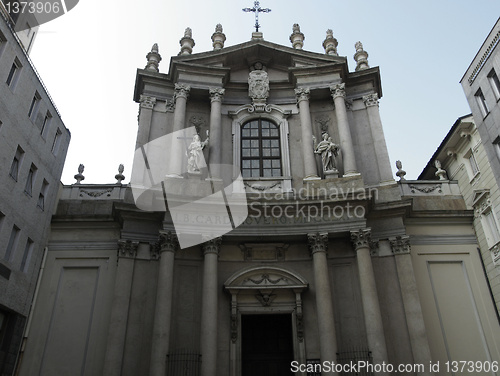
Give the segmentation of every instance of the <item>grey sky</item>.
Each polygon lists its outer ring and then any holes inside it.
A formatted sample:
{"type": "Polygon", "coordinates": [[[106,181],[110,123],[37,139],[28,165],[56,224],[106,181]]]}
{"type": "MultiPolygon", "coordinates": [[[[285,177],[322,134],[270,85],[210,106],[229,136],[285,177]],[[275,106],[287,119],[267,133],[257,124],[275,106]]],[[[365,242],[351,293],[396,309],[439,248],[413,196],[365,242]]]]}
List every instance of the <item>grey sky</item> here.
{"type": "MultiPolygon", "coordinates": [[[[172,1],[144,0],[140,2],[128,0],[82,0],[71,12],[42,26],[32,52],[32,58],[73,136],[61,181],[72,185],[79,163],[85,164],[85,183],[112,183],[120,163],[125,164],[126,183],[130,179],[137,127],[138,105],[132,101],[136,70],[145,66],[147,53],[157,42],[163,59],[159,71],[167,74],[170,56],[179,54],[179,41],[186,27],[192,27],[195,44],[193,54],[212,50],[211,37],[217,23],[223,24],[227,47],[248,41],[253,30],[254,16],[240,9],[253,6],[253,0],[172,1]]],[[[323,53],[322,43],[327,29],[332,28],[339,43],[338,54],[348,57],[350,71],[354,70],[354,45],[359,39],[369,54],[369,66],[380,66],[384,98],[380,102],[381,115],[393,170],[397,159],[402,160],[408,179],[416,178],[457,118],[470,112],[459,82],[487,35],[500,15],[500,2],[491,0],[429,0],[333,1],[261,0],[261,6],[273,10],[260,16],[261,30],[268,41],[288,46],[293,23],[298,23],[305,36],[304,50],[323,53]]]]}

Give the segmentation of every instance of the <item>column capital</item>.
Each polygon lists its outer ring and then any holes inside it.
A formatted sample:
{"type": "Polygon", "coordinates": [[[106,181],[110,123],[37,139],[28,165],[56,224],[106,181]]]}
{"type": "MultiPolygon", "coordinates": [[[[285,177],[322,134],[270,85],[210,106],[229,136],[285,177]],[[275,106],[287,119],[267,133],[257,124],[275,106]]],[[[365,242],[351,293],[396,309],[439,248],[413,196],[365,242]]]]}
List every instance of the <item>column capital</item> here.
{"type": "Polygon", "coordinates": [[[391,248],[393,254],[397,255],[398,254],[409,254],[411,249],[410,244],[410,237],[406,235],[402,235],[404,236],[397,236],[389,239],[390,244],[391,248]]]}
{"type": "Polygon", "coordinates": [[[356,251],[361,248],[366,248],[370,249],[371,241],[371,229],[369,228],[364,228],[366,229],[361,229],[357,231],[351,231],[351,240],[356,251]]]}
{"type": "Polygon", "coordinates": [[[312,255],[317,252],[327,252],[328,244],[328,233],[322,233],[316,232],[318,233],[311,233],[307,234],[310,250],[312,255]]]}
{"type": "Polygon", "coordinates": [[[209,93],[211,101],[211,102],[218,101],[220,102],[221,101],[224,94],[225,94],[225,90],[224,88],[216,87],[212,87],[210,88],[209,89],[209,93]]]}
{"type": "Polygon", "coordinates": [[[309,101],[310,95],[310,89],[308,88],[295,88],[295,94],[297,99],[297,103],[298,103],[304,100],[307,101],[309,101]]]}
{"type": "Polygon", "coordinates": [[[204,254],[205,255],[210,254],[210,253],[218,255],[222,241],[222,237],[217,237],[212,239],[211,239],[204,242],[202,246],[204,254]]]}
{"type": "Polygon", "coordinates": [[[175,87],[174,98],[175,102],[179,97],[185,98],[187,100],[189,96],[189,93],[191,88],[190,86],[185,84],[175,83],[175,87]]]}
{"type": "Polygon", "coordinates": [[[341,97],[345,99],[346,95],[345,90],[345,83],[341,83],[334,85],[330,86],[330,89],[332,97],[334,100],[338,97],[341,97]]]}
{"type": "Polygon", "coordinates": [[[122,239],[118,240],[118,257],[121,258],[135,258],[137,254],[139,243],[138,241],[133,241],[129,239],[122,239]]]}
{"type": "Polygon", "coordinates": [[[373,93],[373,94],[366,95],[362,97],[364,103],[366,107],[374,106],[378,106],[379,104],[378,98],[379,100],[379,98],[377,94],[373,93]]]}
{"type": "Polygon", "coordinates": [[[179,249],[179,244],[178,239],[176,234],[170,231],[166,232],[161,232],[159,236],[159,244],[160,250],[159,248],[160,253],[167,252],[174,252],[179,249]]]}
{"type": "Polygon", "coordinates": [[[140,107],[142,108],[153,109],[154,106],[156,102],[156,98],[151,96],[143,95],[141,93],[140,98],[140,107]]]}

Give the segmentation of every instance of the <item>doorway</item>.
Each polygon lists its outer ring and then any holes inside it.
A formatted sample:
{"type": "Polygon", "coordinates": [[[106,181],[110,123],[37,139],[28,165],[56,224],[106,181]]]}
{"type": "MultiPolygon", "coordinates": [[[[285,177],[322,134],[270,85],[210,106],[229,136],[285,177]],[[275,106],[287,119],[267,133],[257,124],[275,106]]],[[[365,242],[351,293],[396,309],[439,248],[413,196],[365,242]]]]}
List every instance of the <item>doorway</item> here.
{"type": "Polygon", "coordinates": [[[253,315],[249,314],[241,316],[242,334],[242,376],[288,376],[292,375],[291,368],[291,363],[294,359],[293,345],[292,322],[291,314],[261,314],[253,315]]]}

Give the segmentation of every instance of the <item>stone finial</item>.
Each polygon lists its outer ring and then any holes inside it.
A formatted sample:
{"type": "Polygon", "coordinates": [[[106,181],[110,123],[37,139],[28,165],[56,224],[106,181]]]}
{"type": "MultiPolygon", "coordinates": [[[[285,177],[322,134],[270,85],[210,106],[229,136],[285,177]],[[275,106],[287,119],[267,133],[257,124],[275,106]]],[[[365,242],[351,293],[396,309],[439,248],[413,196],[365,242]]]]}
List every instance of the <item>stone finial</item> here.
{"type": "Polygon", "coordinates": [[[435,174],[435,176],[439,177],[439,180],[448,180],[447,174],[445,170],[441,168],[441,164],[439,160],[435,160],[434,164],[437,170],[435,174]]]}
{"type": "Polygon", "coordinates": [[[323,43],[323,46],[325,50],[325,54],[329,55],[338,56],[337,49],[338,43],[337,39],[333,37],[333,31],[329,28],[326,33],[326,38],[323,43]]]}
{"type": "Polygon", "coordinates": [[[125,178],[125,176],[123,174],[124,169],[124,165],[122,164],[120,164],[118,168],[118,172],[119,172],[116,176],[115,174],[115,179],[117,179],[116,185],[117,184],[122,184],[122,182],[125,178]]]}
{"type": "Polygon", "coordinates": [[[154,72],[159,72],[159,63],[162,59],[160,54],[159,53],[158,45],[156,42],[152,47],[151,51],[148,53],[146,57],[148,62],[145,68],[147,70],[156,71],[154,72]]]}
{"type": "Polygon", "coordinates": [[[355,52],[354,57],[355,62],[356,60],[357,65],[355,70],[357,71],[370,68],[369,67],[368,62],[367,57],[368,59],[368,52],[364,51],[362,43],[359,41],[355,43],[356,54],[355,52]]]}
{"type": "Polygon", "coordinates": [[[299,24],[294,24],[292,29],[293,31],[291,35],[290,36],[290,40],[294,49],[301,49],[303,48],[303,44],[305,37],[303,33],[301,33],[299,24]]]}
{"type": "Polygon", "coordinates": [[[404,176],[406,175],[406,170],[405,172],[402,168],[402,162],[399,160],[396,161],[396,166],[398,169],[397,173],[396,171],[396,177],[397,175],[400,179],[400,181],[405,180],[406,180],[404,176]]]}
{"type": "Polygon", "coordinates": [[[192,50],[195,45],[195,43],[192,37],[192,32],[191,28],[187,27],[185,31],[183,38],[182,37],[179,43],[180,43],[181,49],[179,55],[188,55],[192,53],[192,50]]]}
{"type": "Polygon", "coordinates": [[[213,43],[213,46],[214,50],[219,50],[223,48],[226,37],[224,33],[223,34],[223,29],[221,24],[217,24],[214,32],[211,38],[213,43]]]}
{"type": "Polygon", "coordinates": [[[74,184],[79,184],[86,178],[83,176],[84,166],[83,164],[80,164],[78,168],[78,174],[74,175],[74,179],[75,178],[77,182],[74,184]]]}

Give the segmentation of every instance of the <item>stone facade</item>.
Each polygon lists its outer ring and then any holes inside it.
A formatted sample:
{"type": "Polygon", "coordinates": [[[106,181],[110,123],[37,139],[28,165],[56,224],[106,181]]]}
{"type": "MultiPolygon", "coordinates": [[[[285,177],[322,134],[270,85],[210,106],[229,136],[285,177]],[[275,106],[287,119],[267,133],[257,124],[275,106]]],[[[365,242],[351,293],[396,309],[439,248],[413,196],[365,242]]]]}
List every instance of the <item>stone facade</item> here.
{"type": "Polygon", "coordinates": [[[51,219],[60,187],[60,179],[70,139],[70,133],[63,123],[57,110],[15,34],[0,11],[0,216],[0,375],[12,375],[22,340],[22,334],[27,322],[48,237],[51,219]]]}
{"type": "MultiPolygon", "coordinates": [[[[190,28],[181,40],[181,54],[171,58],[169,74],[161,73],[159,49],[154,44],[145,69],[138,69],[134,97],[139,106],[136,156],[131,185],[65,185],[53,220],[44,275],[19,375],[43,374],[134,375],[178,375],[194,369],[203,376],[260,374],[274,376],[288,374],[293,361],[297,365],[366,360],[378,364],[426,364],[446,360],[443,350],[449,347],[445,337],[458,328],[460,320],[477,308],[482,319],[467,333],[479,338],[487,332],[487,340],[476,353],[498,359],[498,328],[492,328],[493,305],[471,303],[481,297],[484,280],[463,280],[454,267],[455,234],[465,234],[458,242],[463,255],[478,245],[470,228],[473,216],[458,192],[457,185],[446,181],[431,189],[435,182],[398,183],[393,179],[378,107],[382,96],[379,69],[368,65],[366,52],[357,44],[358,70],[349,73],[346,58],[336,55],[337,42],[329,30],[324,55],[303,50],[298,42],[299,26],[294,24],[293,47],[284,47],[264,40],[261,33],[253,33],[251,41],[230,47],[214,46],[214,51],[192,54],[194,43],[190,28]],[[177,196],[179,206],[223,192],[225,196],[242,195],[248,202],[248,215],[240,226],[220,236],[205,232],[208,220],[213,229],[225,225],[223,217],[206,217],[200,200],[198,210],[183,217],[200,237],[200,243],[183,248],[181,231],[176,230],[176,206],[165,205],[165,197],[177,196]],[[429,259],[451,254],[451,274],[458,282],[473,285],[467,315],[441,310],[447,293],[455,289],[424,268],[429,259]],[[209,165],[195,174],[189,171],[187,149],[196,134],[210,140],[200,151],[209,165]],[[330,149],[337,170],[335,177],[326,173],[321,155],[315,153],[314,139],[322,141],[324,132],[339,149],[330,149]],[[164,144],[160,141],[170,133],[191,132],[164,144]],[[454,325],[440,330],[440,313],[454,325]],[[242,184],[235,183],[241,173],[242,184]]],[[[464,267],[475,272],[478,264],[475,252],[464,267]]],[[[452,358],[463,355],[463,348],[453,347],[452,358]]],[[[428,367],[418,375],[433,375],[428,367]]],[[[468,337],[452,337],[466,344],[468,337]]],[[[308,375],[303,366],[295,374],[308,375]]],[[[379,369],[376,376],[390,373],[379,369]]],[[[322,375],[340,373],[323,370],[322,375]]]]}

